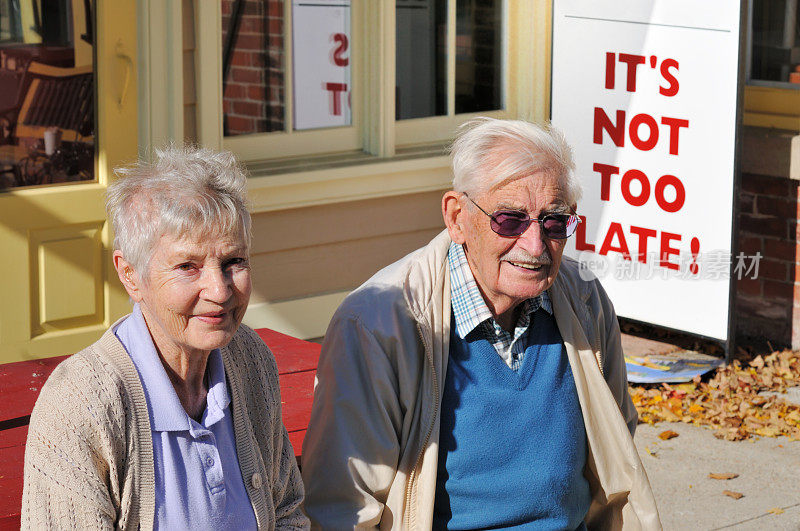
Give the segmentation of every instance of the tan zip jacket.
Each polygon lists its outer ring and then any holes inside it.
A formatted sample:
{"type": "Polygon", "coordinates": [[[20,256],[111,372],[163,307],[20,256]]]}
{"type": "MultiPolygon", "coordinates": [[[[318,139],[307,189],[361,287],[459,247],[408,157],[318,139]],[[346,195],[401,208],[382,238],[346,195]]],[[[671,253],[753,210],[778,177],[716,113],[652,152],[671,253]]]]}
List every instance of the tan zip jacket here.
{"type": "MultiPolygon", "coordinates": [[[[450,283],[447,256],[450,240],[446,230],[425,246],[377,273],[345,299],[329,325],[320,359],[311,418],[303,448],[302,474],[306,488],[305,509],[314,527],[325,529],[376,527],[383,529],[431,529],[437,472],[440,403],[446,373],[451,323],[450,283]]],[[[590,529],[661,529],[653,493],[631,437],[638,418],[628,393],[618,322],[611,303],[597,280],[581,280],[576,261],[565,258],[549,294],[570,362],[585,423],[589,452],[585,474],[591,487],[592,503],[585,522],[590,529]]]]}

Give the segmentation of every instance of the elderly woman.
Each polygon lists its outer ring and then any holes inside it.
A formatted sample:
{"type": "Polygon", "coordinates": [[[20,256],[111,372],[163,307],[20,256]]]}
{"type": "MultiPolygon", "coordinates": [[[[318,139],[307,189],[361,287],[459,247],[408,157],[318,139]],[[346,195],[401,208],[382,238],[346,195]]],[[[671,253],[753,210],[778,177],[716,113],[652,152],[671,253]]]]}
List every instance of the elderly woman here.
{"type": "Polygon", "coordinates": [[[277,369],[273,356],[253,331],[241,324],[251,292],[249,257],[251,222],[245,203],[246,177],[231,154],[191,148],[158,150],[155,162],[118,170],[119,180],[108,187],[107,210],[115,231],[113,265],[133,304],[132,313],[113,324],[97,342],[63,362],[48,379],[32,413],[26,450],[22,519],[23,527],[212,529],[307,528],[309,524],[301,509],[303,489],[294,454],[282,421],[277,369]]]}

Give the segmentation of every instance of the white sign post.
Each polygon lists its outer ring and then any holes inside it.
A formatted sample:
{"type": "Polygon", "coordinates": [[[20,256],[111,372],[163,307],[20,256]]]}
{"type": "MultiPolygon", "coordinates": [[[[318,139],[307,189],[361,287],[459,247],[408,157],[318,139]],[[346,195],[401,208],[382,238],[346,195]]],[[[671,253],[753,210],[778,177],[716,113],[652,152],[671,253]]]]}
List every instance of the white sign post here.
{"type": "Polygon", "coordinates": [[[294,129],[300,130],[351,125],[350,93],[351,89],[350,48],[351,27],[350,12],[350,0],[293,0],[293,87],[294,129]]]}
{"type": "Polygon", "coordinates": [[[555,0],[553,12],[552,123],[564,132],[574,151],[577,171],[585,193],[577,209],[584,221],[568,244],[567,254],[580,260],[599,277],[621,316],[724,341],[729,339],[731,262],[734,275],[751,274],[755,257],[731,256],[740,46],[740,1],[722,0],[555,0]]]}

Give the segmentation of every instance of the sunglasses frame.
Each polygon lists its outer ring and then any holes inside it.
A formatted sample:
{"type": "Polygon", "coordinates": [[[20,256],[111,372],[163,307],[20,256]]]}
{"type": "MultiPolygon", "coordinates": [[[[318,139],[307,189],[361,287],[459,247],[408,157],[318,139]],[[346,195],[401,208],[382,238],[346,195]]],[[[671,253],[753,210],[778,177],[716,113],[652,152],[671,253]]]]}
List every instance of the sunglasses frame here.
{"type": "Polygon", "coordinates": [[[576,213],[562,214],[544,213],[537,218],[533,218],[519,211],[505,210],[499,210],[490,214],[479,205],[467,194],[463,193],[478,209],[490,218],[490,226],[493,232],[502,237],[513,238],[517,238],[526,232],[532,223],[536,222],[540,228],[540,232],[542,236],[552,240],[565,240],[574,234],[577,229],[577,225],[583,222],[576,213]],[[570,223],[573,217],[576,222],[575,226],[576,228],[572,233],[562,238],[552,237],[546,233],[543,223],[547,218],[556,215],[563,215],[568,216],[567,227],[570,223]],[[496,218],[497,214],[504,213],[508,214],[512,212],[526,215],[527,219],[520,219],[523,230],[518,234],[506,235],[502,234],[495,230],[494,225],[500,225],[496,218]]]}

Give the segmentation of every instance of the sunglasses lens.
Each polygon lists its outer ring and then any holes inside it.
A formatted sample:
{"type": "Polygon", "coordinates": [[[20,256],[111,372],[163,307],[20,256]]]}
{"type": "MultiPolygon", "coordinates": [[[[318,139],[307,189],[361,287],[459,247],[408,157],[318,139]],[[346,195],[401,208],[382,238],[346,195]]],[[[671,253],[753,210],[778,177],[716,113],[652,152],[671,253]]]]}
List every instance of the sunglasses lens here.
{"type": "Polygon", "coordinates": [[[508,237],[513,237],[521,235],[530,225],[533,220],[523,213],[510,211],[497,211],[491,217],[491,221],[490,226],[494,232],[501,236],[508,237]]]}
{"type": "Polygon", "coordinates": [[[543,232],[548,238],[555,239],[565,239],[572,235],[577,227],[578,221],[577,216],[564,214],[551,214],[546,216],[541,220],[541,224],[543,232]]]}

